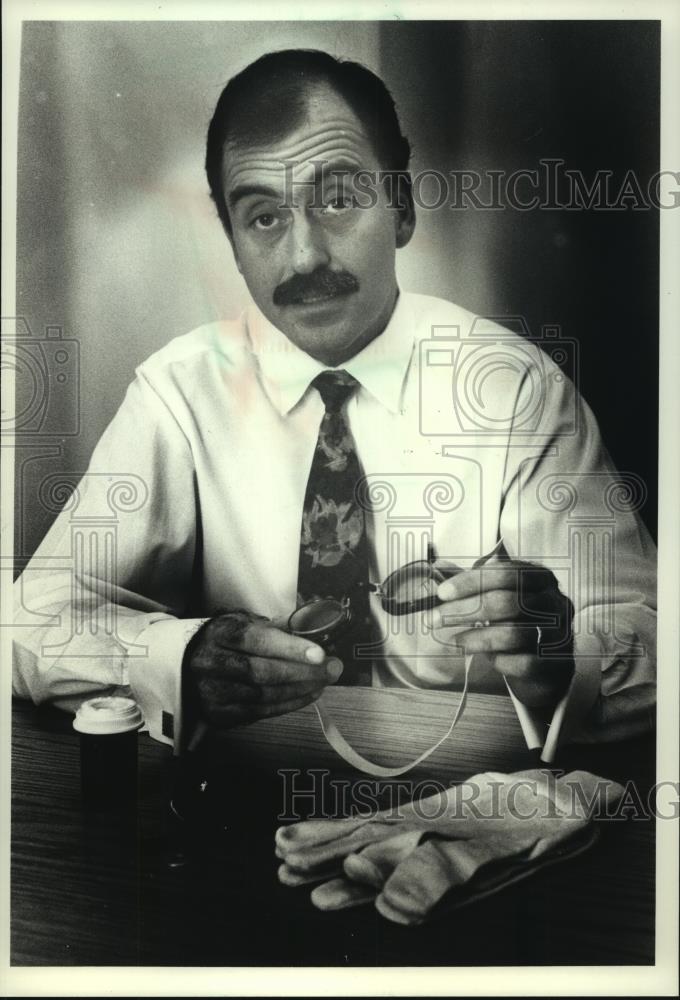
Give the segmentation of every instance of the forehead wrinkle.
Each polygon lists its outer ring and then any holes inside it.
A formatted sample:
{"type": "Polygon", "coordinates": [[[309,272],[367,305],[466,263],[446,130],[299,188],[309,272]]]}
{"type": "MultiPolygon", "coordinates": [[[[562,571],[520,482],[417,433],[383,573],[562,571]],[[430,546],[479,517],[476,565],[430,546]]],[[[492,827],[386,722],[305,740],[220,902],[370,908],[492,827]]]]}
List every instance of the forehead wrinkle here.
{"type": "Polygon", "coordinates": [[[316,157],[309,157],[303,160],[291,159],[280,157],[266,157],[262,158],[256,157],[238,159],[232,167],[229,162],[229,168],[232,173],[240,173],[244,170],[279,170],[283,167],[291,167],[315,166],[320,163],[324,167],[330,162],[328,157],[332,156],[339,160],[343,160],[358,166],[362,166],[362,160],[347,148],[344,144],[339,144],[334,141],[330,141],[317,149],[317,154],[326,154],[321,161],[316,157]]]}
{"type": "MultiPolygon", "coordinates": [[[[292,177],[299,176],[303,171],[317,168],[315,159],[310,159],[303,163],[299,163],[281,160],[262,160],[253,158],[229,167],[225,172],[229,186],[239,184],[244,177],[251,177],[254,173],[260,182],[265,178],[272,178],[280,185],[286,175],[286,167],[292,167],[292,177]]],[[[319,155],[323,154],[325,161],[323,168],[325,174],[331,172],[330,167],[339,170],[344,168],[353,169],[361,169],[363,164],[360,158],[349,153],[345,146],[335,146],[330,143],[317,151],[319,155]]]]}
{"type": "MultiPolygon", "coordinates": [[[[343,142],[350,146],[360,147],[369,145],[368,139],[363,132],[355,127],[346,127],[348,128],[329,126],[325,122],[323,127],[312,133],[308,133],[287,145],[280,145],[278,151],[280,156],[289,159],[302,156],[316,146],[325,144],[330,141],[343,142]]],[[[272,147],[262,146],[254,149],[257,153],[266,154],[272,147]]]]}
{"type": "MultiPolygon", "coordinates": [[[[369,141],[363,130],[350,120],[338,119],[326,119],[311,131],[306,128],[296,128],[278,142],[278,149],[286,155],[294,155],[304,150],[308,145],[312,145],[330,135],[339,134],[350,141],[355,140],[358,144],[365,143],[369,141]]],[[[248,149],[259,155],[266,155],[272,148],[272,142],[249,143],[248,149]]],[[[225,151],[238,152],[238,144],[236,140],[227,139],[225,146],[225,151]]]]}
{"type": "Polygon", "coordinates": [[[299,141],[286,146],[271,147],[266,145],[250,146],[239,156],[238,145],[229,142],[225,144],[225,164],[237,163],[231,170],[239,173],[246,166],[258,169],[273,161],[280,165],[302,159],[309,160],[331,152],[346,155],[348,159],[355,161],[360,167],[362,155],[371,147],[365,136],[355,128],[348,130],[330,129],[325,127],[312,136],[307,135],[299,141]]]}

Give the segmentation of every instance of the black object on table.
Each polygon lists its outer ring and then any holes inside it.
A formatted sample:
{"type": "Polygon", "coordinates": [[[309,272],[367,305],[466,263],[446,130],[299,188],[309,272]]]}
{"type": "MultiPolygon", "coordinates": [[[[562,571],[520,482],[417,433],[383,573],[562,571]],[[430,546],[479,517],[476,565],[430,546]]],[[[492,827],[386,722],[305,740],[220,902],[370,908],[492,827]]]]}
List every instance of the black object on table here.
{"type": "MultiPolygon", "coordinates": [[[[206,774],[205,804],[202,819],[194,802],[187,826],[185,799],[175,816],[168,803],[178,794],[176,764],[169,749],[142,734],[139,739],[139,805],[136,814],[94,814],[81,808],[77,736],[67,715],[17,702],[13,716],[12,813],[11,959],[16,965],[304,966],[441,966],[653,964],[654,958],[654,821],[602,823],[601,836],[591,850],[430,924],[407,929],[387,922],[371,907],[320,914],[309,901],[309,888],[290,889],[277,883],[273,831],[292,811],[343,810],[342,796],[363,781],[365,791],[385,791],[390,783],[366,781],[343,764],[325,742],[311,708],[231,732],[221,743],[206,774]]],[[[347,736],[363,753],[386,762],[416,756],[446,726],[457,697],[440,692],[338,688],[333,693],[335,715],[347,736]]],[[[536,755],[527,752],[512,706],[503,696],[471,695],[466,713],[449,740],[397,790],[405,794],[414,783],[459,781],[483,770],[512,771],[537,765],[536,755]]],[[[634,781],[643,801],[654,779],[654,740],[652,736],[626,743],[568,748],[558,763],[566,770],[580,767],[620,781],[634,781]]]]}

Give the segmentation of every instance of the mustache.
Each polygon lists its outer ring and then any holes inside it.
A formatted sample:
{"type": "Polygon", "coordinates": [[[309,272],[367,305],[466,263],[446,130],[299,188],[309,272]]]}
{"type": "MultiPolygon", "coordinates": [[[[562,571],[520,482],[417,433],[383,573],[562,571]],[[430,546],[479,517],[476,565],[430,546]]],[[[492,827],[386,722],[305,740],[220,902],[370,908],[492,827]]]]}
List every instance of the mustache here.
{"type": "Polygon", "coordinates": [[[356,292],[360,289],[357,277],[346,271],[334,271],[327,268],[320,268],[309,274],[295,274],[276,288],[273,294],[273,301],[276,306],[283,306],[297,304],[308,298],[317,297],[329,297],[356,292]]]}

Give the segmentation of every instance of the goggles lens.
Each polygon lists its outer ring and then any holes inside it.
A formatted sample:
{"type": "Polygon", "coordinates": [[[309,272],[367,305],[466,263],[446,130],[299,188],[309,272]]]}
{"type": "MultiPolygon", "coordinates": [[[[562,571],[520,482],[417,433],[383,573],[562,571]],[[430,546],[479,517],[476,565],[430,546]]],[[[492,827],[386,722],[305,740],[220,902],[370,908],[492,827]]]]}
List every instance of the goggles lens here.
{"type": "Polygon", "coordinates": [[[290,632],[298,636],[313,639],[317,639],[322,642],[333,635],[349,621],[350,616],[349,605],[348,601],[342,602],[333,598],[324,598],[310,601],[298,608],[290,617],[288,621],[288,628],[290,632]]]}
{"type": "Polygon", "coordinates": [[[446,578],[443,573],[427,560],[417,560],[397,570],[389,576],[379,591],[385,611],[396,616],[426,610],[441,603],[436,595],[437,586],[446,578]]]}
{"type": "MultiPolygon", "coordinates": [[[[370,586],[372,591],[380,596],[383,609],[391,615],[402,615],[415,613],[430,609],[441,603],[436,594],[437,586],[456,570],[445,573],[427,560],[417,560],[402,567],[390,575],[381,587],[370,586]]],[[[288,628],[293,634],[322,641],[334,635],[349,622],[351,616],[348,599],[341,601],[334,598],[323,598],[308,602],[296,610],[288,619],[288,628]]]]}

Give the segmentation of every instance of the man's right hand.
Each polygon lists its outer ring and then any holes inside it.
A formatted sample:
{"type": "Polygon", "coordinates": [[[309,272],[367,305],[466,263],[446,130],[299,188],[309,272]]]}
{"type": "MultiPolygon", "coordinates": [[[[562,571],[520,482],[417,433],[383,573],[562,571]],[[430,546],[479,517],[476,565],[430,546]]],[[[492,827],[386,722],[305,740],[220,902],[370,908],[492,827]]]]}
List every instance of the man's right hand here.
{"type": "Polygon", "coordinates": [[[187,648],[184,663],[185,696],[189,696],[194,708],[205,721],[217,728],[229,728],[293,711],[316,700],[327,685],[335,682],[342,673],[342,661],[327,657],[325,651],[313,642],[288,634],[271,622],[242,611],[235,611],[218,615],[205,624],[194,637],[187,648]]]}

